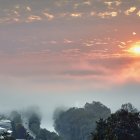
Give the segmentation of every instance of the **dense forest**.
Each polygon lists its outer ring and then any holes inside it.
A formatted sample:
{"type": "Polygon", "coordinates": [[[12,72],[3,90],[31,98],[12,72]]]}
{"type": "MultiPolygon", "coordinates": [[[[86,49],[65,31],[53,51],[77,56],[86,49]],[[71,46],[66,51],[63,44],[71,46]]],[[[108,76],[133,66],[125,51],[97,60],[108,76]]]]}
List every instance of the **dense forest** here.
{"type": "Polygon", "coordinates": [[[139,112],[133,105],[129,103],[125,104],[122,105],[121,108],[114,113],[113,112],[112,114],[110,109],[99,102],[94,102],[90,103],[86,103],[83,108],[75,108],[77,107],[70,108],[66,110],[60,109],[56,109],[54,113],[54,127],[56,132],[51,132],[44,128],[41,128],[41,115],[36,111],[23,111],[25,112],[17,111],[12,111],[9,116],[3,115],[1,115],[0,120],[1,123],[4,120],[8,120],[10,121],[10,125],[5,124],[5,126],[0,123],[0,127],[5,127],[7,131],[0,131],[0,135],[1,135],[0,139],[8,140],[23,139],[32,140],[30,139],[39,140],[139,140],[140,138],[140,116],[139,112]],[[11,134],[10,135],[9,130],[11,130],[11,134]]]}

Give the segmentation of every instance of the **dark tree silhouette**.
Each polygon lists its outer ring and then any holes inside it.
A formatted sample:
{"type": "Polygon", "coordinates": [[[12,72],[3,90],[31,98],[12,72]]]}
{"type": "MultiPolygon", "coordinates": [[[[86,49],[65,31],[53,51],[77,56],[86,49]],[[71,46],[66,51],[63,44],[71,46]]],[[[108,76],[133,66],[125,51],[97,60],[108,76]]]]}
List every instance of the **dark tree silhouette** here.
{"type": "Polygon", "coordinates": [[[40,129],[41,119],[39,115],[35,113],[31,115],[29,119],[29,127],[31,131],[37,135],[38,134],[40,129]]]}
{"type": "Polygon", "coordinates": [[[140,113],[138,112],[134,109],[132,109],[130,104],[127,107],[127,103],[126,105],[123,105],[122,108],[115,113],[110,116],[109,118],[105,119],[106,120],[100,119],[97,123],[96,132],[91,134],[94,136],[93,137],[93,140],[140,140],[140,113]],[[127,108],[130,105],[131,107],[131,109],[127,108]]]}
{"type": "Polygon", "coordinates": [[[44,129],[40,129],[40,131],[38,135],[37,134],[37,139],[40,140],[62,140],[56,133],[48,131],[49,130],[44,129]]]}
{"type": "Polygon", "coordinates": [[[96,121],[100,119],[102,116],[102,118],[106,118],[111,114],[110,109],[103,105],[99,102],[94,102],[90,104],[88,103],[85,104],[84,108],[71,108],[66,111],[59,111],[61,112],[57,114],[59,115],[54,116],[55,124],[54,123],[55,129],[61,137],[65,140],[86,140],[91,139],[91,137],[90,132],[96,128],[96,121]]]}

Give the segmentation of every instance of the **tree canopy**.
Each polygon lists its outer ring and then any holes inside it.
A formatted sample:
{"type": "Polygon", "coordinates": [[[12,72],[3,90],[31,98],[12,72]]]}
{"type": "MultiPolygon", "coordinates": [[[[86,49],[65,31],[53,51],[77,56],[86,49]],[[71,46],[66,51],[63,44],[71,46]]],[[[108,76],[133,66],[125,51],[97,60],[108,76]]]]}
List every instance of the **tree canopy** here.
{"type": "Polygon", "coordinates": [[[96,125],[96,121],[100,119],[101,117],[103,118],[107,118],[110,114],[110,109],[103,105],[99,102],[94,102],[90,104],[88,103],[87,102],[83,108],[71,108],[65,111],[60,111],[59,115],[57,115],[53,118],[55,118],[55,125],[54,123],[55,129],[61,137],[65,140],[87,140],[91,138],[90,132],[95,129],[96,125]]]}
{"type": "Polygon", "coordinates": [[[93,140],[139,140],[140,138],[140,113],[134,108],[133,108],[131,104],[126,104],[121,106],[123,107],[115,113],[111,114],[111,116],[106,119],[100,119],[97,123],[96,131],[95,135],[93,132],[93,140]]]}

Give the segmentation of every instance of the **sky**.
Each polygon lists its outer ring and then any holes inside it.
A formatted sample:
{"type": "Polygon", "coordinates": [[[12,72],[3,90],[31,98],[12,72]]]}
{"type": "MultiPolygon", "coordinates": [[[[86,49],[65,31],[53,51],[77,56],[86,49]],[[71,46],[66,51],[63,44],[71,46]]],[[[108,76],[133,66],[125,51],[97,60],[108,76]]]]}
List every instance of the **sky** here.
{"type": "Polygon", "coordinates": [[[42,127],[45,127],[50,130],[53,130],[53,123],[52,118],[54,110],[58,107],[70,107],[74,106],[79,107],[83,106],[86,102],[99,101],[106,105],[114,111],[120,108],[121,104],[131,102],[136,108],[140,109],[140,104],[139,100],[140,96],[140,29],[140,0],[55,0],[0,0],[0,84],[0,111],[7,111],[13,109],[27,108],[29,106],[38,106],[43,116],[42,127]]]}

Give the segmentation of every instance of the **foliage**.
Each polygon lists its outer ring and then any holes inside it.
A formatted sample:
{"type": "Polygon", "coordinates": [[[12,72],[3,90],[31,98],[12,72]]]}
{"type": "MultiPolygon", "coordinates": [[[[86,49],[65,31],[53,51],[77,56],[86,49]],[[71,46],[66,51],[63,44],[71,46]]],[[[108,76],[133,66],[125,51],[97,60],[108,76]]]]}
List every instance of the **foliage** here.
{"type": "Polygon", "coordinates": [[[38,134],[40,129],[41,119],[39,115],[35,113],[34,113],[30,116],[29,121],[29,127],[32,132],[37,135],[38,134]]]}
{"type": "Polygon", "coordinates": [[[138,112],[138,110],[130,103],[125,103],[127,104],[122,104],[121,109],[125,110],[129,112],[138,112]]]}
{"type": "Polygon", "coordinates": [[[40,129],[40,131],[37,137],[38,140],[61,140],[61,139],[56,133],[48,131],[49,130],[44,129],[40,129]]]}
{"type": "Polygon", "coordinates": [[[12,131],[12,136],[17,139],[25,139],[26,137],[26,131],[22,124],[22,121],[21,116],[17,111],[13,111],[10,116],[11,120],[12,129],[13,133],[12,131]]]}
{"type": "Polygon", "coordinates": [[[10,117],[11,121],[12,121],[17,124],[21,124],[22,122],[21,115],[16,111],[12,111],[10,115],[10,117]]]}
{"type": "MultiPolygon", "coordinates": [[[[40,127],[41,121],[41,117],[40,113],[37,112],[39,111],[29,110],[28,110],[25,115],[27,117],[28,125],[29,129],[36,135],[36,139],[39,140],[60,140],[60,138],[56,133],[52,132],[49,131],[45,129],[41,129],[40,127]]],[[[17,139],[34,139],[30,136],[29,131],[27,134],[27,132],[23,125],[22,124],[22,119],[21,114],[16,111],[13,111],[10,116],[12,123],[13,137],[15,137],[17,139]]],[[[22,116],[24,113],[25,112],[22,112],[22,116]]]]}
{"type": "Polygon", "coordinates": [[[3,115],[0,115],[0,119],[8,119],[11,120],[12,134],[9,134],[7,130],[3,133],[0,133],[0,140],[10,140],[21,139],[25,139],[29,140],[34,139],[32,136],[31,131],[35,134],[36,140],[62,140],[55,132],[51,132],[45,129],[40,128],[41,120],[41,113],[39,112],[37,107],[33,108],[30,108],[26,111],[22,112],[23,111],[12,111],[8,118],[7,118],[3,115]],[[23,127],[24,124],[27,129],[27,130],[23,127]]]}
{"type": "Polygon", "coordinates": [[[96,121],[100,119],[101,117],[103,118],[107,118],[110,114],[110,109],[103,105],[99,102],[94,102],[90,104],[88,103],[85,104],[84,108],[70,108],[69,110],[61,112],[56,116],[58,117],[54,116],[55,120],[54,118],[55,125],[54,123],[55,129],[61,137],[65,140],[86,140],[90,139],[90,132],[95,129],[96,125],[96,121]]]}
{"type": "Polygon", "coordinates": [[[96,131],[95,135],[93,132],[93,140],[139,140],[140,138],[140,113],[138,112],[135,111],[137,110],[130,108],[133,107],[129,104],[122,105],[122,108],[115,113],[110,116],[109,118],[105,119],[106,120],[100,119],[97,123],[96,131]]]}

